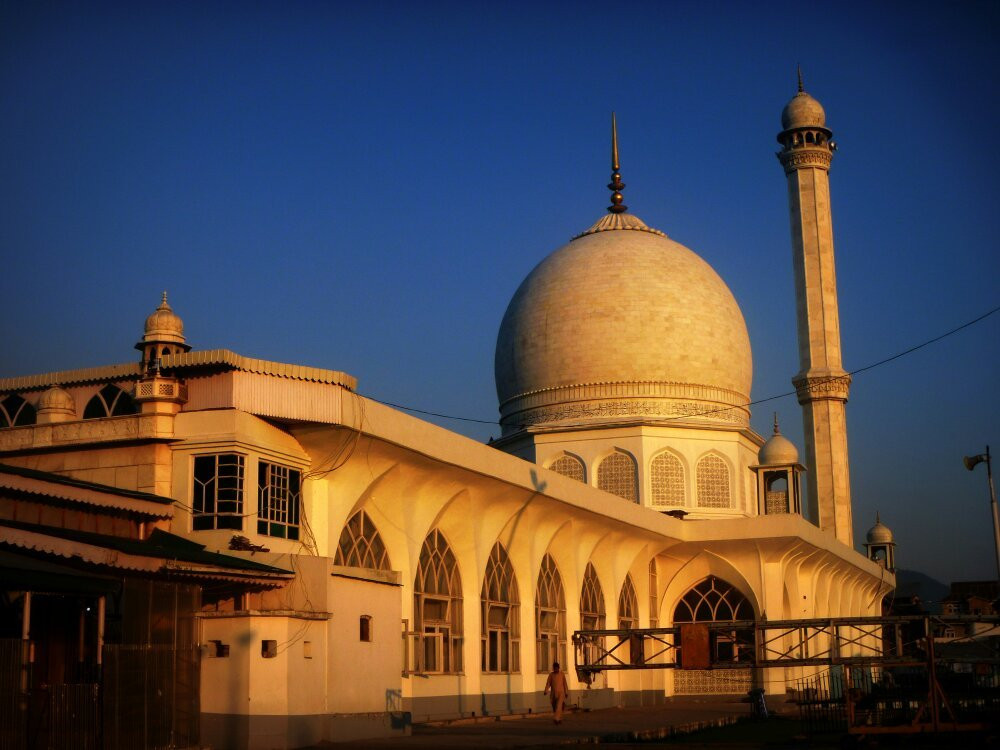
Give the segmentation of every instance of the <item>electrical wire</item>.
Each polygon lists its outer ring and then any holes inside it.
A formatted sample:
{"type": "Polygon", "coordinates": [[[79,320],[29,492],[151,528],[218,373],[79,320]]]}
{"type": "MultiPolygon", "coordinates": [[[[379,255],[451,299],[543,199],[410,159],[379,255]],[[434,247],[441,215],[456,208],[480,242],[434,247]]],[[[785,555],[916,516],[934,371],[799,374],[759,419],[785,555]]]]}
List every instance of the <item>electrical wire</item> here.
{"type": "MultiPolygon", "coordinates": [[[[888,357],[850,371],[844,375],[833,376],[823,381],[825,383],[848,380],[855,375],[872,370],[908,355],[951,336],[986,319],[1000,311],[1000,304],[983,314],[948,331],[888,357]]],[[[365,398],[390,407],[410,412],[452,420],[481,424],[502,425],[500,420],[488,420],[447,414],[423,409],[376,398],[372,396],[365,396],[365,398]]],[[[796,395],[797,390],[790,391],[750,401],[743,405],[722,407],[694,413],[669,417],[661,417],[660,421],[669,421],[710,415],[745,408],[796,395]]],[[[524,428],[529,425],[519,424],[514,427],[524,428]]]]}

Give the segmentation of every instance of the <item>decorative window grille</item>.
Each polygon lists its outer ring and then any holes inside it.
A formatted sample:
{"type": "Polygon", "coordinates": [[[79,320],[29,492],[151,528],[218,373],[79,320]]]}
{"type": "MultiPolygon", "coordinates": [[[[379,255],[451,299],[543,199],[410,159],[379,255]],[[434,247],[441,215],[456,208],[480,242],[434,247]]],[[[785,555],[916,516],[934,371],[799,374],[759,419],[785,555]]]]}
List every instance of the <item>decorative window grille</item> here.
{"type": "Polygon", "coordinates": [[[765,494],[765,512],[768,514],[785,514],[790,512],[789,495],[787,478],[782,474],[768,478],[765,494]]]}
{"type": "MultiPolygon", "coordinates": [[[[597,575],[592,563],[588,563],[585,573],[580,600],[580,630],[600,630],[605,629],[605,606],[603,594],[597,575]]],[[[603,648],[603,638],[592,638],[588,641],[584,641],[582,645],[585,661],[589,663],[596,663],[603,648]]]]}
{"type": "Polygon", "coordinates": [[[87,402],[83,415],[83,419],[91,419],[135,414],[139,411],[138,406],[133,397],[120,388],[112,384],[107,384],[87,402]]]}
{"type": "Polygon", "coordinates": [[[498,541],[494,546],[487,564],[481,596],[481,668],[483,672],[504,673],[520,671],[519,652],[519,603],[517,581],[507,553],[502,544],[498,541]]]}
{"type": "Polygon", "coordinates": [[[564,590],[558,569],[550,554],[543,557],[536,585],[535,604],[536,626],[536,666],[539,673],[547,672],[552,663],[557,661],[565,664],[566,630],[566,610],[564,590]]]}
{"type": "Polygon", "coordinates": [[[709,508],[731,508],[731,503],[730,479],[728,466],[724,460],[717,455],[709,454],[699,460],[697,466],[697,478],[698,506],[709,508]]]}
{"type": "Polygon", "coordinates": [[[194,456],[192,512],[192,530],[225,529],[243,530],[243,522],[244,456],[237,454],[215,454],[194,456]]]}
{"type": "Polygon", "coordinates": [[[11,394],[0,402],[0,428],[36,424],[36,412],[34,407],[19,395],[11,394]]]}
{"type": "Polygon", "coordinates": [[[627,575],[620,594],[618,606],[618,629],[630,629],[635,628],[638,624],[638,608],[636,592],[630,575],[627,575]]]}
{"type": "MultiPolygon", "coordinates": [[[[636,592],[630,575],[627,575],[621,590],[618,605],[618,629],[632,629],[638,626],[638,606],[636,592]]],[[[625,642],[618,650],[618,657],[627,662],[631,661],[632,647],[631,642],[625,642]]]]}
{"type": "Polygon", "coordinates": [[[298,470],[276,464],[260,461],[258,465],[258,513],[257,530],[259,534],[294,540],[299,540],[299,531],[301,496],[301,474],[298,470]]]}
{"type": "Polygon", "coordinates": [[[359,510],[349,519],[342,532],[334,559],[335,565],[365,568],[379,570],[390,570],[391,566],[386,548],[373,522],[364,510],[359,510]]]}
{"type": "Polygon", "coordinates": [[[414,657],[415,671],[422,673],[458,673],[462,671],[462,655],[463,629],[461,580],[456,559],[443,534],[435,528],[426,537],[421,550],[414,586],[414,600],[415,632],[414,657]]]}
{"type": "MultiPolygon", "coordinates": [[[[698,622],[722,622],[754,619],[753,609],[749,601],[730,584],[714,577],[708,577],[689,590],[680,600],[674,610],[674,624],[698,622]]],[[[713,670],[675,670],[675,694],[731,693],[745,693],[751,686],[753,670],[717,668],[713,670]]],[[[734,630],[714,633],[711,645],[717,665],[728,661],[737,662],[752,657],[753,643],[753,630],[734,630]]]]}
{"type": "Polygon", "coordinates": [[[629,453],[617,451],[602,460],[597,469],[597,486],[601,489],[632,502],[638,502],[636,462],[629,453]]]}
{"type": "Polygon", "coordinates": [[[549,468],[554,471],[567,477],[581,482],[585,482],[585,470],[583,462],[574,456],[567,455],[563,455],[551,464],[549,468]]]}
{"type": "Polygon", "coordinates": [[[652,499],[652,506],[685,506],[685,482],[683,466],[679,458],[671,453],[666,452],[658,455],[652,460],[650,468],[652,499]]]}

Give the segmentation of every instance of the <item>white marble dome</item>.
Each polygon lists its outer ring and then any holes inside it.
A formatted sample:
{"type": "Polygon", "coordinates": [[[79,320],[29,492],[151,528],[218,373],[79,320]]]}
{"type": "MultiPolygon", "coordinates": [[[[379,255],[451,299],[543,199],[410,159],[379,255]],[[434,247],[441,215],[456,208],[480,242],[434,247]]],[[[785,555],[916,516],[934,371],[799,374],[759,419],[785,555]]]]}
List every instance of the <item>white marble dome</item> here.
{"type": "Polygon", "coordinates": [[[868,544],[886,544],[894,542],[894,536],[891,530],[887,526],[882,523],[877,515],[876,524],[868,530],[866,538],[868,544]]]}
{"type": "Polygon", "coordinates": [[[821,104],[809,94],[800,90],[789,102],[784,109],[781,116],[782,126],[784,130],[815,127],[824,128],[826,124],[825,111],[821,104]]]}
{"type": "Polygon", "coordinates": [[[763,466],[798,464],[799,460],[798,450],[794,444],[779,432],[776,423],[774,433],[761,448],[758,454],[758,463],[763,466]]]}
{"type": "Polygon", "coordinates": [[[731,291],[711,266],[696,254],[629,214],[611,214],[543,260],[524,280],[512,298],[500,326],[495,355],[495,379],[505,433],[526,425],[691,419],[745,425],[752,378],[751,348],[744,319],[731,291]]]}
{"type": "Polygon", "coordinates": [[[147,318],[145,322],[143,342],[171,342],[181,344],[185,343],[183,320],[172,310],[167,301],[167,293],[163,292],[161,303],[147,318]]]}

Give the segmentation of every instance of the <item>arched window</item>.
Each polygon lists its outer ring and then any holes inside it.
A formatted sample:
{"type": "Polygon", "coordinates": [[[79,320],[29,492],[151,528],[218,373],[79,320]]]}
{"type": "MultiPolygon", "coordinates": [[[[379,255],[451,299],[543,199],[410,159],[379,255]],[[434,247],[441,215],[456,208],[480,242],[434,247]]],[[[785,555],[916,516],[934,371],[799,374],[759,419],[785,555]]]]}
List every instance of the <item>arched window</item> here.
{"type": "Polygon", "coordinates": [[[426,537],[421,550],[414,586],[414,621],[417,634],[415,654],[416,671],[426,673],[457,673],[462,671],[462,605],[461,580],[456,559],[442,533],[435,528],[426,537]]]}
{"type": "Polygon", "coordinates": [[[583,462],[575,456],[567,455],[563,455],[555,461],[549,466],[551,470],[570,478],[581,482],[585,482],[585,470],[583,462]]]}
{"type": "Polygon", "coordinates": [[[0,428],[29,425],[36,424],[36,412],[34,406],[17,394],[11,394],[0,402],[0,428]]]}
{"type": "MultiPolygon", "coordinates": [[[[592,563],[588,563],[585,572],[580,601],[580,630],[605,630],[605,605],[602,589],[595,570],[592,563]]],[[[583,643],[585,663],[596,663],[604,660],[600,658],[600,653],[603,649],[603,638],[592,639],[583,643]]]]}
{"type": "Polygon", "coordinates": [[[594,567],[592,563],[588,563],[585,573],[581,594],[580,605],[581,629],[586,630],[599,630],[605,628],[605,604],[602,589],[594,567]]]}
{"type": "Polygon", "coordinates": [[[391,570],[391,565],[386,548],[372,520],[364,510],[360,510],[349,519],[342,532],[334,560],[336,565],[382,570],[391,570]]]}
{"type": "Polygon", "coordinates": [[[778,514],[791,512],[789,497],[787,475],[783,472],[775,472],[771,474],[765,474],[765,514],[778,514]]]}
{"type": "Polygon", "coordinates": [[[547,672],[554,661],[564,662],[566,638],[566,610],[564,590],[558,568],[550,555],[546,554],[542,560],[536,586],[535,603],[536,625],[536,655],[537,669],[539,673],[547,672]]]}
{"type": "Polygon", "coordinates": [[[91,419],[136,414],[139,410],[137,405],[132,396],[113,384],[107,384],[94,396],[88,401],[83,414],[83,419],[91,419]]]}
{"type": "Polygon", "coordinates": [[[685,482],[683,465],[677,456],[668,452],[662,452],[651,461],[650,472],[652,497],[651,504],[655,506],[685,506],[685,482]]]}
{"type": "Polygon", "coordinates": [[[517,580],[505,548],[497,541],[492,550],[487,565],[482,589],[481,644],[482,672],[519,672],[519,602],[517,580]]]}
{"type": "Polygon", "coordinates": [[[630,454],[620,451],[616,451],[602,460],[597,469],[597,487],[632,502],[638,502],[636,462],[630,454]]]}
{"type": "Polygon", "coordinates": [[[708,454],[699,460],[697,466],[697,480],[698,506],[708,508],[731,508],[730,478],[728,466],[722,458],[713,454],[708,454]]]}
{"type": "Polygon", "coordinates": [[[637,627],[638,623],[638,608],[636,592],[630,575],[627,575],[621,590],[618,605],[618,629],[631,629],[637,627]]]}
{"type": "MultiPolygon", "coordinates": [[[[710,576],[691,588],[676,605],[673,618],[675,624],[702,622],[723,622],[755,619],[753,609],[749,601],[731,585],[720,579],[710,576]]],[[[750,688],[751,680],[751,669],[723,669],[718,667],[712,670],[675,670],[675,690],[678,694],[709,693],[743,693],[750,688]]],[[[740,662],[752,658],[754,640],[752,629],[734,630],[712,631],[710,645],[714,664],[720,665],[727,661],[740,662]]]]}

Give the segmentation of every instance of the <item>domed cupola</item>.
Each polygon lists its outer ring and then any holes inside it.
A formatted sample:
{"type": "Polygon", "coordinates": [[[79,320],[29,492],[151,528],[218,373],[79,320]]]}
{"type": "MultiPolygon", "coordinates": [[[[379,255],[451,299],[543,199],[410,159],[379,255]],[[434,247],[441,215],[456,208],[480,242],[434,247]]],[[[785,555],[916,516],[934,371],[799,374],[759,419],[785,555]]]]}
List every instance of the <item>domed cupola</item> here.
{"type": "Polygon", "coordinates": [[[881,521],[877,512],[875,525],[868,530],[865,545],[869,558],[890,571],[894,571],[894,551],[895,545],[893,532],[881,521]]]}
{"type": "Polygon", "coordinates": [[[167,292],[164,290],[160,305],[146,318],[143,338],[134,347],[143,352],[143,361],[147,363],[147,367],[154,367],[162,356],[186,352],[191,349],[185,340],[183,321],[172,309],[167,301],[167,292]]]}
{"type": "Polygon", "coordinates": [[[758,453],[758,463],[763,466],[775,466],[791,464],[796,464],[800,461],[798,451],[793,443],[781,434],[776,414],[775,414],[772,437],[767,440],[758,453]]]}
{"type": "Polygon", "coordinates": [[[559,429],[629,423],[689,423],[747,427],[752,371],[751,349],[744,318],[730,290],[716,272],[701,257],[629,213],[622,202],[616,127],[612,118],[612,200],[606,216],[543,260],[523,281],[510,302],[500,327],[495,354],[495,377],[504,436],[528,427],[559,429]]]}
{"type": "Polygon", "coordinates": [[[71,421],[77,419],[75,402],[71,394],[58,385],[54,385],[44,392],[40,397],[36,405],[37,423],[49,423],[71,421]]]}

